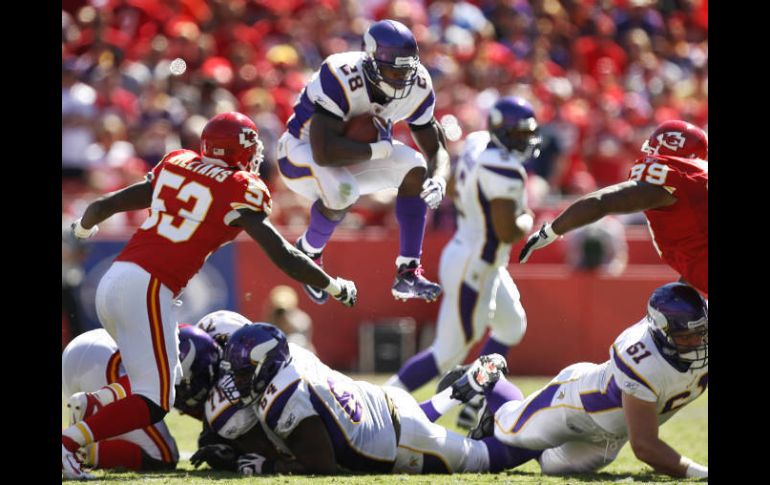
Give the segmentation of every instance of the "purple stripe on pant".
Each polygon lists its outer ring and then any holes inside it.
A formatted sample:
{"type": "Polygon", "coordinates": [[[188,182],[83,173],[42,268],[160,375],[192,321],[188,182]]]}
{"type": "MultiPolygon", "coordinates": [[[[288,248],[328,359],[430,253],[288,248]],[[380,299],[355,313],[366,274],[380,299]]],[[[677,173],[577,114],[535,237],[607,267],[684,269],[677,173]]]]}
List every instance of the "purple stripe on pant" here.
{"type": "Polygon", "coordinates": [[[478,292],[463,282],[460,289],[460,300],[459,304],[460,308],[460,315],[465,341],[468,342],[472,340],[473,336],[473,315],[478,299],[478,292]]]}
{"type": "Polygon", "coordinates": [[[518,432],[528,420],[531,417],[538,411],[545,408],[550,407],[554,396],[559,388],[561,384],[552,384],[544,389],[528,404],[512,427],[512,432],[518,432]]]}
{"type": "Polygon", "coordinates": [[[579,395],[584,408],[588,413],[593,412],[604,411],[610,409],[622,407],[622,403],[621,392],[615,381],[613,375],[610,379],[606,392],[598,391],[579,395]]]}

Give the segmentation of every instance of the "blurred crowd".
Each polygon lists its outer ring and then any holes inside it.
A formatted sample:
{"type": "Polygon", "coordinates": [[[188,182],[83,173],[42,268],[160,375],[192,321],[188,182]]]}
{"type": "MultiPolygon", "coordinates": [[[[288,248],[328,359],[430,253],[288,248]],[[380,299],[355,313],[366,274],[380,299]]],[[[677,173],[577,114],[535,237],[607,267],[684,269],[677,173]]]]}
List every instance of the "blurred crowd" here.
{"type": "MultiPolygon", "coordinates": [[[[528,163],[530,204],[536,207],[559,197],[578,195],[623,180],[644,139],[662,120],[679,118],[708,129],[708,0],[393,0],[62,0],[62,168],[63,222],[80,214],[88,200],[138,180],[170,149],[199,147],[199,135],[207,119],[220,112],[238,110],[254,119],[267,149],[261,171],[275,199],[274,221],[279,225],[305,227],[309,204],[284,187],[275,169],[275,142],[283,131],[299,91],[328,54],[361,49],[361,35],[372,20],[391,18],[410,26],[418,41],[421,61],[431,73],[437,96],[436,115],[450,134],[452,156],[456,155],[466,133],[486,128],[486,112],[498,96],[514,94],[526,97],[536,108],[544,139],[541,157],[528,163]]],[[[391,193],[363,198],[345,221],[348,226],[374,225],[395,227],[391,193]]],[[[144,219],[144,213],[128,213],[105,221],[103,231],[132,229],[144,219]]],[[[432,213],[431,229],[452,228],[451,202],[445,201],[441,210],[432,213]]],[[[404,142],[412,143],[405,123],[398,124],[395,135],[404,142]]]]}

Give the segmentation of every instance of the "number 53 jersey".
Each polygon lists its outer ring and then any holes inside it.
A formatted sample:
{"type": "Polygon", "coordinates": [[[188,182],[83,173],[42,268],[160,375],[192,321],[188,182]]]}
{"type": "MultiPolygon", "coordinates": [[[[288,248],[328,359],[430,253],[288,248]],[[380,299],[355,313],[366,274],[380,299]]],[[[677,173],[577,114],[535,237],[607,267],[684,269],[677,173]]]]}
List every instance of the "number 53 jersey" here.
{"type": "Polygon", "coordinates": [[[662,259],[694,286],[703,292],[708,293],[708,163],[698,159],[688,159],[670,156],[655,156],[639,159],[630,170],[629,179],[661,186],[677,198],[677,202],[669,206],[645,211],[653,241],[662,259]]]}
{"type": "Polygon", "coordinates": [[[238,208],[269,214],[271,209],[271,199],[267,187],[257,175],[244,171],[234,170],[203,161],[198,153],[188,150],[176,150],[167,154],[147,175],[153,186],[152,200],[148,217],[115,260],[133,262],[157,278],[176,295],[199,270],[209,255],[221,246],[235,238],[241,229],[228,224],[239,217],[238,208]]]}
{"type": "Polygon", "coordinates": [[[290,343],[291,362],[278,372],[268,385],[262,397],[257,404],[257,414],[268,436],[278,449],[285,449],[285,441],[303,420],[312,416],[320,416],[332,443],[337,464],[352,471],[389,473],[394,465],[397,447],[395,432],[385,393],[381,387],[362,381],[356,381],[328,367],[309,351],[290,343]]]}

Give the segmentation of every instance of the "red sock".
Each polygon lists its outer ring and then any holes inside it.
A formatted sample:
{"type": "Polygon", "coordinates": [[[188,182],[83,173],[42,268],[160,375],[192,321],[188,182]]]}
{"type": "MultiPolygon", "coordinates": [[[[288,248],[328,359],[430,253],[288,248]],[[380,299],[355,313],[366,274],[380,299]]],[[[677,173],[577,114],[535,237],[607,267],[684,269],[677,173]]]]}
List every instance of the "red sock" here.
{"type": "Polygon", "coordinates": [[[123,375],[123,376],[117,379],[116,383],[120,384],[124,389],[125,390],[127,395],[131,395],[131,388],[130,381],[128,377],[128,375],[123,375]]]}
{"type": "Polygon", "coordinates": [[[135,443],[123,440],[107,440],[98,443],[98,453],[96,466],[100,468],[116,468],[120,467],[138,471],[142,469],[142,454],[141,447],[135,443]]]}
{"type": "Polygon", "coordinates": [[[83,421],[92,432],[94,442],[99,441],[151,425],[150,414],[148,406],[144,399],[138,395],[132,395],[103,407],[99,412],[83,421]]]}

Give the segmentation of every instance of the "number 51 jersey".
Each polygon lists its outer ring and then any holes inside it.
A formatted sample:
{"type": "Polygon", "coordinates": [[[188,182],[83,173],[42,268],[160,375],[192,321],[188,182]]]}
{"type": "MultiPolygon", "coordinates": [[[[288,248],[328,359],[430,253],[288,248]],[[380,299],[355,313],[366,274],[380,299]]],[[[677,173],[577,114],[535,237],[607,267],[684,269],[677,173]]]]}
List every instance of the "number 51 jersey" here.
{"type": "Polygon", "coordinates": [[[271,209],[271,199],[268,189],[257,175],[244,171],[234,170],[203,161],[198,153],[188,150],[176,150],[167,154],[147,175],[153,186],[152,200],[148,217],[115,260],[135,263],[157,278],[176,295],[199,270],[209,255],[221,246],[235,238],[242,229],[228,225],[239,216],[237,209],[246,209],[269,214],[271,209]]]}

